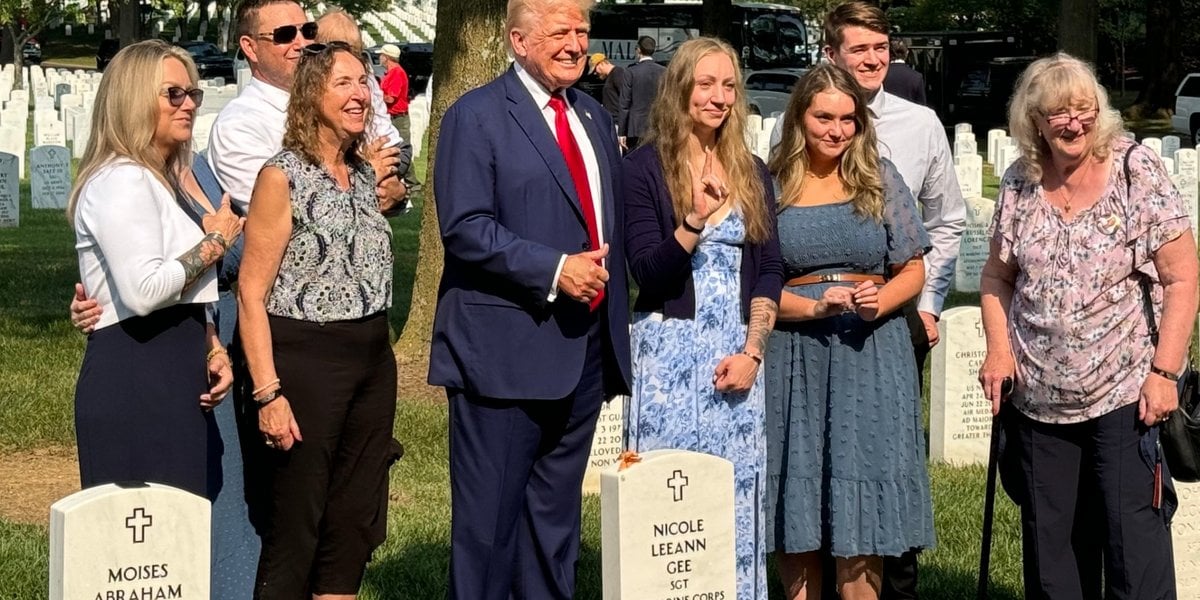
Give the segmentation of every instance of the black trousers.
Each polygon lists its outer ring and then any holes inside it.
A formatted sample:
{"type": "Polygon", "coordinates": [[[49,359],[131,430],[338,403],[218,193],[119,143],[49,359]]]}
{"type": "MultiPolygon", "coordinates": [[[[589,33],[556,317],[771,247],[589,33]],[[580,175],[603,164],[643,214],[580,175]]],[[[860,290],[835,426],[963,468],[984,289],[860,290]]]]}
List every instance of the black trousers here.
{"type": "Polygon", "coordinates": [[[1014,410],[1009,443],[1021,469],[1016,491],[1021,509],[1025,595],[1031,600],[1174,600],[1176,596],[1170,533],[1162,511],[1152,506],[1155,484],[1152,458],[1143,452],[1143,438],[1151,434],[1137,418],[1137,404],[1133,404],[1084,423],[1061,425],[1036,422],[1014,410]]]}
{"type": "Polygon", "coordinates": [[[397,384],[395,361],[389,342],[386,314],[381,313],[358,320],[320,324],[275,317],[270,318],[275,365],[303,439],[287,452],[258,448],[259,456],[270,482],[267,519],[254,596],[257,600],[294,600],[314,594],[357,594],[370,555],[386,535],[388,479],[397,384]]]}

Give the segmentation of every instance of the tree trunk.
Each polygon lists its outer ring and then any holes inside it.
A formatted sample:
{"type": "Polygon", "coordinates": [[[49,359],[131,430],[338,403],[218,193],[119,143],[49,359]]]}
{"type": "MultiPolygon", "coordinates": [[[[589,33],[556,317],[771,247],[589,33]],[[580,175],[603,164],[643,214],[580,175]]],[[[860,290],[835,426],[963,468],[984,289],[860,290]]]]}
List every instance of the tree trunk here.
{"type": "Polygon", "coordinates": [[[1143,109],[1142,114],[1149,115],[1159,110],[1168,110],[1174,107],[1174,94],[1183,74],[1180,64],[1182,0],[1146,0],[1146,41],[1143,59],[1144,86],[1136,102],[1143,109]]]}
{"type": "Polygon", "coordinates": [[[1058,49],[1071,55],[1094,64],[1096,60],[1097,51],[1098,5],[1097,0],[1061,0],[1058,24],[1058,49]]]}
{"type": "Polygon", "coordinates": [[[119,41],[121,48],[141,40],[141,25],[140,0],[112,0],[110,4],[111,10],[116,13],[115,18],[116,23],[115,36],[119,41]]]}
{"type": "Polygon", "coordinates": [[[732,5],[731,0],[703,0],[703,11],[704,19],[702,31],[702,35],[717,37],[726,41],[730,40],[732,24],[732,5]]]}
{"type": "Polygon", "coordinates": [[[423,385],[428,364],[433,318],[443,263],[443,252],[437,219],[433,173],[441,119],[448,108],[465,92],[490,81],[508,66],[504,26],[507,0],[439,0],[437,9],[436,45],[433,68],[434,85],[426,154],[428,164],[421,215],[420,248],[409,313],[404,329],[394,348],[401,367],[401,376],[411,380],[401,383],[401,389],[411,390],[423,385]]]}
{"type": "Polygon", "coordinates": [[[23,89],[23,79],[22,75],[23,61],[23,45],[28,36],[18,36],[16,30],[16,24],[14,21],[3,28],[10,42],[9,46],[13,54],[12,58],[14,67],[14,89],[23,89]]]}

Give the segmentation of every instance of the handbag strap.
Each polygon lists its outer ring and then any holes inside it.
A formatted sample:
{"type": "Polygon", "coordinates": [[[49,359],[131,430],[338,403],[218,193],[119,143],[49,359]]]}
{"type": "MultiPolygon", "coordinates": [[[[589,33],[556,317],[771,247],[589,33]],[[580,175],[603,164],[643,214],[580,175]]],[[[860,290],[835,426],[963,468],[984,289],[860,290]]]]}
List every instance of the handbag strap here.
{"type": "MultiPolygon", "coordinates": [[[[1159,330],[1153,307],[1152,282],[1149,276],[1136,268],[1137,263],[1136,244],[1133,249],[1133,273],[1137,277],[1142,294],[1143,302],[1143,310],[1147,323],[1149,336],[1153,345],[1157,347],[1159,339],[1159,330]]],[[[1130,162],[1133,149],[1139,144],[1134,144],[1125,154],[1123,162],[1123,171],[1127,191],[1125,200],[1126,226],[1129,227],[1129,208],[1132,204],[1131,191],[1131,173],[1130,162]]]]}

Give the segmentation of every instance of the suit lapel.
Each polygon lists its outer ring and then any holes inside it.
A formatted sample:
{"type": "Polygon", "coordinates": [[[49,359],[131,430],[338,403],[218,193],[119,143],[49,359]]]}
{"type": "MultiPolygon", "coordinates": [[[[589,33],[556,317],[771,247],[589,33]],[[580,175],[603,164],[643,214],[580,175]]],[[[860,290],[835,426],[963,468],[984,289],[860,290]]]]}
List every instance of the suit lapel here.
{"type": "Polygon", "coordinates": [[[599,167],[602,193],[601,205],[603,212],[604,240],[611,240],[613,233],[613,224],[615,220],[614,192],[611,188],[613,166],[610,162],[610,156],[604,141],[611,137],[612,132],[602,131],[599,124],[589,110],[579,108],[576,102],[579,92],[572,88],[567,90],[567,95],[570,102],[586,131],[599,167]]]}
{"type": "Polygon", "coordinates": [[[553,134],[549,130],[539,108],[516,74],[515,70],[511,68],[505,74],[506,93],[509,101],[509,113],[528,138],[549,169],[582,224],[584,219],[574,184],[562,153],[553,134]]]}

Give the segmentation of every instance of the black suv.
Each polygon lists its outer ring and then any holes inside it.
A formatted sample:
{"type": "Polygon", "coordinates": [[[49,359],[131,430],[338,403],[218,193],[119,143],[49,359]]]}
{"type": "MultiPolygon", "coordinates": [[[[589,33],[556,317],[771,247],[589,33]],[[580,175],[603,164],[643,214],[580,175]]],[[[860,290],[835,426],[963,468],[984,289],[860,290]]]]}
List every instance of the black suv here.
{"type": "MultiPolygon", "coordinates": [[[[399,62],[409,79],[409,99],[425,92],[429,80],[432,74],[432,65],[433,43],[405,43],[391,42],[402,50],[399,62]]],[[[366,49],[374,72],[377,78],[382,79],[384,74],[380,64],[380,51],[384,45],[380,44],[366,49]]]]}
{"type": "Polygon", "coordinates": [[[115,39],[106,39],[101,41],[96,54],[96,63],[98,71],[103,71],[115,56],[120,48],[119,40],[115,39]]]}
{"type": "Polygon", "coordinates": [[[29,39],[24,44],[22,50],[22,57],[25,64],[40,64],[42,61],[42,50],[39,42],[35,39],[29,39]]]}
{"type": "Polygon", "coordinates": [[[181,42],[178,45],[188,51],[196,65],[201,78],[224,77],[228,83],[235,78],[233,59],[220,51],[216,45],[210,42],[200,41],[181,42]]]}

